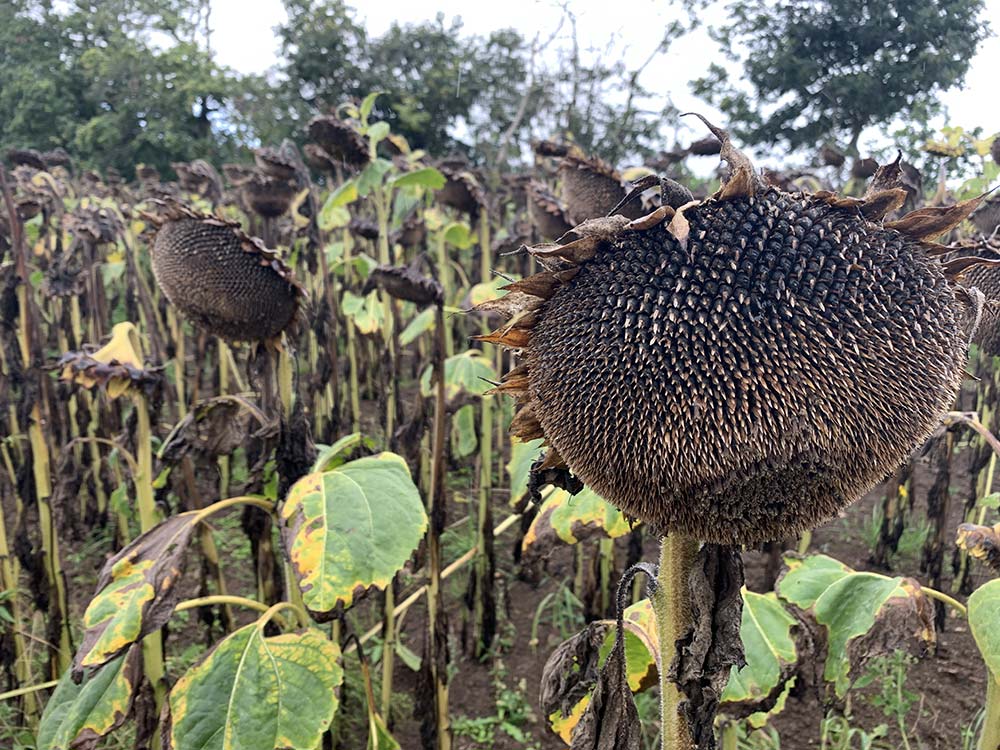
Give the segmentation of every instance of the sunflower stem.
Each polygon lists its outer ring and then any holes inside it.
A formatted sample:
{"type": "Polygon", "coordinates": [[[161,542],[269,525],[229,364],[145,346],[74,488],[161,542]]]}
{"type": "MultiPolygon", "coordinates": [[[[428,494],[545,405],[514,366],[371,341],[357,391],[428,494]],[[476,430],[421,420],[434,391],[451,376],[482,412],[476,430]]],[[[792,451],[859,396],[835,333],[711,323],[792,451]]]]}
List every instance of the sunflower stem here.
{"type": "Polygon", "coordinates": [[[699,547],[697,539],[678,534],[670,534],[662,539],[656,592],[652,599],[658,634],[660,655],[659,674],[661,694],[661,726],[662,750],[693,750],[693,744],[687,722],[681,711],[685,698],[676,683],[669,678],[669,669],[677,650],[676,643],[686,632],[692,618],[688,580],[699,547]]]}
{"type": "Polygon", "coordinates": [[[987,675],[988,680],[982,734],[980,739],[979,750],[994,750],[1000,747],[1000,679],[989,673],[987,675]]]}

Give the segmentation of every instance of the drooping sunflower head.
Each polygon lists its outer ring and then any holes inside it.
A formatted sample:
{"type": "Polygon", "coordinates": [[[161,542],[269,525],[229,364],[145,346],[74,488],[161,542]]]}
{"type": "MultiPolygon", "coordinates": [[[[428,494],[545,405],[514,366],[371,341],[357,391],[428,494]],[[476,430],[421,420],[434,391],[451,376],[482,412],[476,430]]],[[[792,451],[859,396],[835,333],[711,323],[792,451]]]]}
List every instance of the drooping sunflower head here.
{"type": "Polygon", "coordinates": [[[159,213],[143,215],[158,226],[152,253],[152,267],[157,282],[171,303],[196,326],[228,340],[243,341],[264,341],[276,338],[295,321],[304,295],[291,270],[274,251],[267,248],[260,239],[247,235],[237,223],[199,212],[176,203],[161,203],[159,213]]]}
{"type": "Polygon", "coordinates": [[[724,132],[714,129],[731,170],[729,181],[710,199],[662,209],[634,222],[617,215],[583,223],[559,243],[529,249],[547,270],[509,285],[507,299],[493,304],[513,315],[507,325],[483,339],[520,351],[518,363],[497,388],[519,402],[510,430],[523,439],[544,438],[549,447],[544,467],[565,467],[625,512],[664,531],[678,531],[717,543],[747,543],[782,538],[813,526],[850,504],[897,466],[931,432],[957,392],[981,297],[953,283],[955,270],[934,257],[941,249],[925,241],[967,216],[971,205],[918,212],[885,224],[881,218],[902,205],[906,191],[890,186],[891,170],[876,177],[877,187],[862,199],[841,198],[830,193],[785,193],[761,183],[747,158],[733,148],[724,132]]]}

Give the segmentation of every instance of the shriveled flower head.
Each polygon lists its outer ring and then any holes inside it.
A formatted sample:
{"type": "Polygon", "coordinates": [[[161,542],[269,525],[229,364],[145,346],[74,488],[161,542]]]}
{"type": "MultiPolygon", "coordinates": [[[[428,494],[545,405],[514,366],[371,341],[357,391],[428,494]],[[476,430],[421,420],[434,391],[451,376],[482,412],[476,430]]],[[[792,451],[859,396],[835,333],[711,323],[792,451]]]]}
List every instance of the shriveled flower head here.
{"type": "Polygon", "coordinates": [[[115,324],[110,340],[102,347],[85,344],[83,350],[64,353],[55,367],[61,371],[60,379],[90,389],[102,387],[110,398],[116,398],[131,391],[142,392],[158,386],[162,382],[161,367],[149,367],[144,364],[140,339],[136,327],[130,321],[115,324]]]}
{"type": "Polygon", "coordinates": [[[333,159],[353,169],[361,169],[369,163],[370,155],[367,142],[351,124],[332,115],[320,115],[313,118],[308,125],[309,137],[316,143],[333,159]]]}
{"type": "Polygon", "coordinates": [[[884,225],[881,218],[901,205],[906,196],[886,172],[863,200],[828,193],[785,193],[761,183],[748,159],[732,147],[725,132],[714,128],[731,169],[728,182],[709,199],[661,208],[636,222],[617,215],[584,223],[559,243],[529,249],[547,270],[509,285],[507,296],[487,305],[512,315],[508,324],[483,339],[521,351],[518,363],[496,390],[516,397],[519,407],[510,430],[523,439],[544,438],[549,447],[544,468],[564,466],[621,510],[658,528],[725,544],[780,539],[817,524],[847,506],[900,464],[926,438],[955,399],[982,297],[952,282],[957,269],[937,260],[941,248],[925,241],[967,216],[973,202],[948,209],[925,209],[884,225]]]}
{"type": "Polygon", "coordinates": [[[171,303],[196,326],[229,340],[258,341],[274,339],[296,319],[304,293],[288,266],[258,238],[247,235],[238,224],[170,202],[158,204],[158,213],[143,215],[158,226],[152,253],[152,266],[157,282],[171,303]]]}

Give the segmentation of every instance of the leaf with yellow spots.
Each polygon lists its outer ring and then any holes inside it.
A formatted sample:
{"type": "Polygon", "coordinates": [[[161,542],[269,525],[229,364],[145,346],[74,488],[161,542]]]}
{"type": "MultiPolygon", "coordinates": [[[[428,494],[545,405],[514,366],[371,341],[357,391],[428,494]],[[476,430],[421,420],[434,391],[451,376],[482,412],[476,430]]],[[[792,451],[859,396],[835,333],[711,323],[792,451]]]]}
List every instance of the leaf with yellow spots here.
{"type": "Polygon", "coordinates": [[[509,503],[512,507],[518,505],[527,493],[531,466],[541,455],[544,439],[538,438],[528,441],[514,440],[511,444],[511,457],[506,467],[510,482],[510,498],[509,503]]]}
{"type": "Polygon", "coordinates": [[[338,703],[335,693],[343,678],[339,647],[314,628],[265,639],[261,621],[240,628],[222,641],[176,682],[165,706],[161,732],[163,748],[177,750],[269,750],[282,749],[309,750],[318,747],[335,714],[338,703]]]}
{"type": "Polygon", "coordinates": [[[550,494],[540,507],[522,542],[522,554],[525,561],[536,559],[547,554],[560,543],[573,544],[593,538],[616,538],[629,533],[632,527],[621,512],[590,489],[586,488],[573,496],[564,490],[558,490],[550,494]]]}
{"type": "Polygon", "coordinates": [[[140,676],[141,648],[135,645],[127,653],[116,658],[85,678],[78,685],[72,680],[70,669],[64,673],[46,706],[38,728],[37,750],[89,750],[97,745],[98,740],[122,725],[131,713],[133,701],[140,676]]]}
{"type": "Polygon", "coordinates": [[[161,628],[170,617],[180,595],[174,587],[183,571],[186,548],[195,528],[194,519],[198,512],[193,511],[169,518],[140,536],[105,563],[98,580],[97,592],[85,611],[83,619],[84,635],[73,664],[74,677],[82,675],[84,668],[98,667],[116,656],[147,634],[161,628]]]}
{"type": "Polygon", "coordinates": [[[329,620],[338,605],[350,606],[356,594],[370,587],[384,588],[405,563],[422,538],[427,526],[427,518],[419,492],[413,482],[405,461],[398,455],[387,452],[346,463],[330,471],[309,474],[298,481],[290,490],[280,510],[281,535],[306,606],[319,621],[329,620]]]}

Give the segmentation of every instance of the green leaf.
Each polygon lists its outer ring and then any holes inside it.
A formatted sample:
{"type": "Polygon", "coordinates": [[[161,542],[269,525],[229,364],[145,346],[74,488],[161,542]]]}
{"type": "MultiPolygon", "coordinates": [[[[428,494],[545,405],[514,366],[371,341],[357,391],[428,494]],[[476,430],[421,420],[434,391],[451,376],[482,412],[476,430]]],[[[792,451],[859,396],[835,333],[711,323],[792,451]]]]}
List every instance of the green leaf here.
{"type": "Polygon", "coordinates": [[[833,683],[838,697],[843,697],[850,685],[850,674],[853,668],[863,664],[880,653],[880,645],[872,643],[857,647],[871,631],[879,631],[879,644],[894,643],[895,648],[904,648],[916,639],[922,649],[933,643],[935,638],[931,609],[918,583],[914,579],[892,578],[874,573],[858,572],[827,556],[818,555],[800,559],[786,559],[789,569],[778,582],[778,595],[812,615],[818,624],[825,627],[827,636],[827,654],[823,678],[833,683]]]}
{"type": "Polygon", "coordinates": [[[444,187],[446,180],[444,176],[436,169],[432,167],[426,167],[405,173],[393,179],[390,183],[393,188],[414,187],[423,187],[436,190],[444,187]]]}
{"type": "Polygon", "coordinates": [[[527,492],[531,464],[539,457],[544,439],[539,438],[526,442],[515,440],[511,444],[511,457],[506,466],[506,470],[510,479],[510,505],[515,505],[520,502],[527,492]]]}
{"type": "Polygon", "coordinates": [[[70,670],[65,671],[44,710],[38,729],[37,742],[38,750],[73,750],[95,747],[98,740],[122,725],[130,714],[138,682],[140,678],[141,648],[134,645],[128,652],[117,657],[84,678],[80,685],[73,682],[70,670]]]}
{"type": "Polygon", "coordinates": [[[435,309],[432,307],[428,307],[415,316],[400,334],[399,338],[401,346],[407,346],[424,333],[434,328],[435,322],[435,309]]]}
{"type": "Polygon", "coordinates": [[[322,447],[319,452],[310,473],[328,471],[333,469],[345,462],[347,454],[362,442],[362,433],[352,433],[340,438],[331,445],[322,447]]]}
{"type": "Polygon", "coordinates": [[[367,131],[367,136],[372,146],[376,146],[381,141],[389,135],[390,127],[388,123],[383,121],[379,121],[371,125],[367,131]]]}
{"type": "Polygon", "coordinates": [[[1000,682],[1000,579],[994,579],[981,586],[972,593],[968,600],[968,618],[970,629],[986,665],[994,680],[1000,682]]]}
{"type": "Polygon", "coordinates": [[[986,495],[979,500],[977,504],[978,506],[996,510],[1000,510],[1000,493],[995,492],[986,495]]]}
{"type": "Polygon", "coordinates": [[[328,196],[319,214],[318,221],[320,228],[326,231],[336,228],[346,226],[351,216],[345,207],[359,198],[357,184],[353,179],[344,182],[328,196]]]}
{"type": "Polygon", "coordinates": [[[369,720],[369,734],[367,746],[367,750],[401,750],[401,746],[390,733],[383,718],[377,713],[371,713],[369,720]]]}
{"type": "Polygon", "coordinates": [[[397,640],[395,649],[396,653],[399,657],[410,670],[414,672],[420,672],[422,662],[422,658],[401,642],[397,640]]]}
{"type": "Polygon", "coordinates": [[[522,540],[522,551],[525,560],[541,557],[547,554],[560,543],[573,544],[593,538],[616,538],[629,533],[632,527],[619,510],[588,488],[584,489],[575,496],[564,490],[555,490],[544,501],[522,540]]]}
{"type": "MultiPolygon", "coordinates": [[[[492,360],[484,355],[478,350],[468,350],[460,354],[450,357],[445,362],[445,388],[446,398],[451,399],[463,392],[475,395],[481,395],[492,387],[488,381],[496,381],[496,374],[492,360]]],[[[429,397],[433,395],[431,380],[432,367],[428,366],[422,374],[420,383],[422,396],[429,397]]]]}
{"type": "Polygon", "coordinates": [[[335,714],[338,702],[334,692],[343,679],[338,647],[315,628],[265,639],[261,622],[254,622],[232,633],[177,681],[169,696],[169,719],[164,725],[164,747],[176,750],[273,750],[278,747],[308,750],[318,747],[335,714]]]}
{"type": "MultiPolygon", "coordinates": [[[[769,697],[782,685],[782,692],[787,689],[789,680],[794,680],[794,670],[798,660],[798,653],[792,633],[796,620],[785,609],[773,592],[762,594],[743,590],[744,604],[741,623],[741,638],[744,646],[747,663],[741,670],[733,667],[729,681],[721,697],[721,703],[737,703],[753,705],[769,697]]],[[[759,712],[766,717],[769,713],[759,712]]]]}
{"type": "Polygon", "coordinates": [[[474,238],[469,226],[462,222],[452,222],[444,229],[444,241],[462,250],[467,249],[473,245],[474,238]]]}
{"type": "Polygon", "coordinates": [[[475,409],[470,403],[460,407],[453,417],[453,430],[457,439],[455,449],[457,457],[464,458],[475,452],[477,447],[477,440],[475,418],[475,409]]]}
{"type": "Polygon", "coordinates": [[[347,463],[331,471],[307,475],[294,484],[280,510],[281,534],[306,605],[318,619],[328,618],[338,605],[350,606],[356,594],[372,586],[384,588],[404,565],[424,534],[427,520],[422,501],[404,460],[398,455],[386,452],[347,463]]]}
{"type": "Polygon", "coordinates": [[[179,596],[175,586],[183,574],[186,548],[196,525],[192,522],[198,511],[190,511],[167,519],[139,537],[105,563],[98,580],[97,592],[83,615],[84,636],[74,659],[74,673],[80,675],[84,668],[100,666],[119,654],[145,635],[163,626],[171,616],[179,596]]]}
{"type": "Polygon", "coordinates": [[[785,563],[788,569],[780,581],[780,597],[805,610],[810,608],[824,591],[833,583],[850,574],[851,570],[848,566],[826,555],[813,555],[803,560],[792,558],[785,558],[785,563]]]}
{"type": "Polygon", "coordinates": [[[511,278],[517,281],[517,277],[507,277],[497,276],[487,282],[481,282],[474,285],[469,292],[469,304],[474,307],[489,301],[505,296],[507,292],[500,288],[510,283],[511,278]]]}
{"type": "Polygon", "coordinates": [[[364,297],[360,297],[349,291],[344,291],[342,298],[342,310],[346,316],[352,320],[359,331],[363,334],[370,335],[380,330],[384,319],[384,311],[378,299],[378,291],[373,291],[364,297]]]}
{"type": "Polygon", "coordinates": [[[393,166],[391,162],[381,158],[377,158],[368,164],[357,178],[357,188],[360,196],[366,196],[370,194],[375,187],[381,184],[384,176],[391,170],[393,166]]]}
{"type": "Polygon", "coordinates": [[[363,100],[359,108],[359,112],[361,120],[366,123],[369,116],[378,97],[385,93],[380,91],[376,91],[368,94],[363,100]]]}

